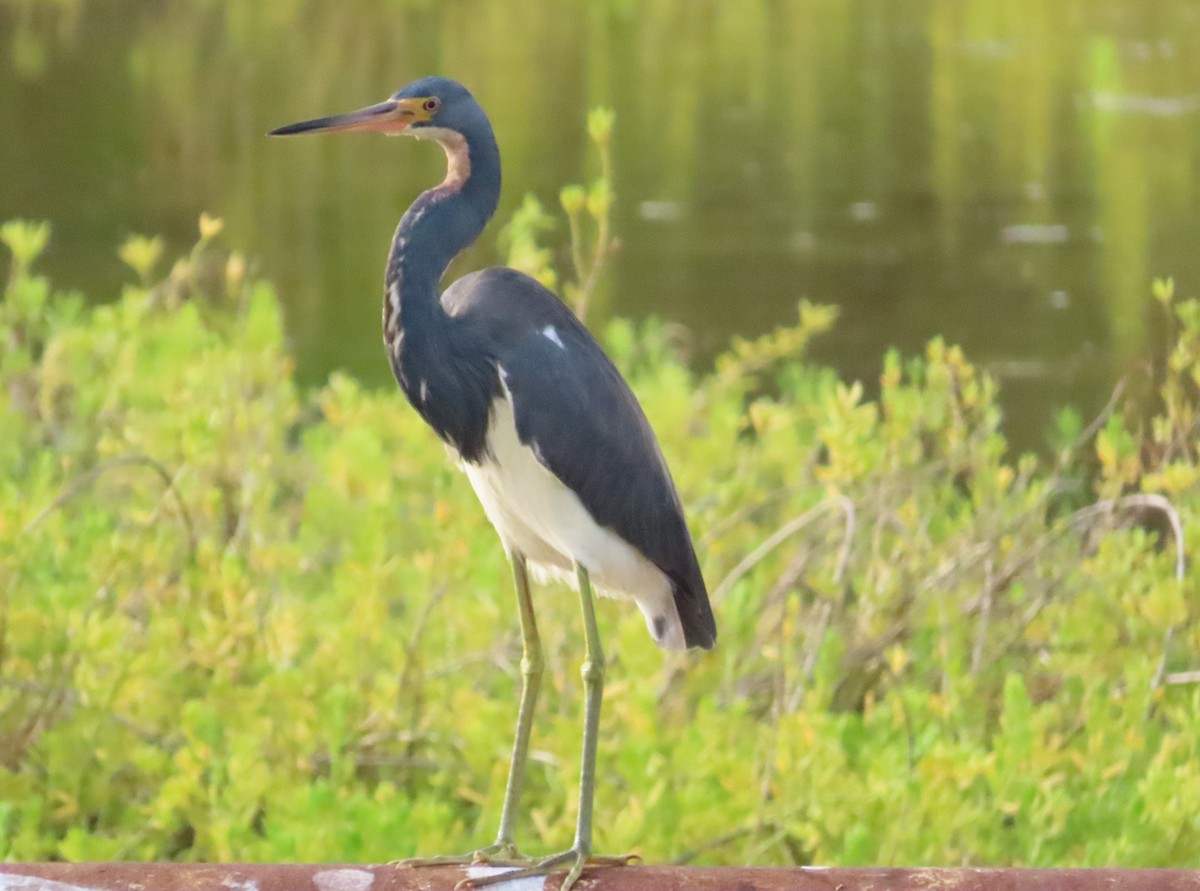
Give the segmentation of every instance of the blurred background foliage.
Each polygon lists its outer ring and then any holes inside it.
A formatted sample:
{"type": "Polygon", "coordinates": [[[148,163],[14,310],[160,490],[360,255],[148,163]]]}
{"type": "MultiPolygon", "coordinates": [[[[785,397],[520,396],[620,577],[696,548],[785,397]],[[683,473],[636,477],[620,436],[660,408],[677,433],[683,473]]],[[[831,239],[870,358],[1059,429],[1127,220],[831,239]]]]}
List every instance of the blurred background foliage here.
{"type": "MultiPolygon", "coordinates": [[[[583,116],[594,105],[614,107],[622,119],[614,144],[617,231],[623,243],[595,303],[598,316],[658,317],[687,325],[690,365],[703,370],[733,335],[756,336],[788,322],[798,299],[839,305],[843,320],[813,355],[873,390],[888,346],[914,352],[939,332],[956,341],[1004,384],[1005,432],[1022,447],[1040,446],[1057,405],[1071,403],[1092,414],[1160,332],[1142,298],[1151,277],[1170,274],[1189,293],[1200,287],[1200,253],[1194,250],[1200,144],[1200,7],[1192,0],[1009,0],[925,0],[893,4],[828,0],[504,0],[260,0],[0,0],[0,169],[0,215],[54,219],[57,235],[44,266],[57,280],[97,298],[120,285],[106,263],[112,246],[134,232],[160,232],[175,252],[187,250],[197,213],[214,211],[265,276],[278,284],[302,382],[315,385],[340,368],[371,384],[388,382],[374,321],[379,269],[395,219],[417,189],[440,176],[441,154],[367,138],[271,142],[262,136],[272,125],[372,103],[421,73],[449,73],[471,86],[493,117],[505,156],[504,218],[532,191],[547,205],[586,162],[583,116]]],[[[496,260],[491,241],[463,260],[463,269],[496,260]]],[[[565,267],[567,233],[561,225],[546,243],[565,267]]]]}

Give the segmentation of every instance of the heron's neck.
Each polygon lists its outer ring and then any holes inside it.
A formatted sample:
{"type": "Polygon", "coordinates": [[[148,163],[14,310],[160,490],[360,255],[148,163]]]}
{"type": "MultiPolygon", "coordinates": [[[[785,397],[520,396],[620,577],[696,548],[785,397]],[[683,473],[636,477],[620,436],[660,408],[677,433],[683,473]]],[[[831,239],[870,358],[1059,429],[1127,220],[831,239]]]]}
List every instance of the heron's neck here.
{"type": "Polygon", "coordinates": [[[440,280],[454,257],[477,239],[496,208],[500,190],[500,159],[494,136],[490,131],[469,140],[447,130],[437,135],[447,155],[447,176],[440,185],[423,193],[404,214],[394,236],[387,269],[384,314],[385,340],[394,353],[396,340],[402,332],[416,325],[427,329],[437,325],[442,316],[440,305],[440,280]]]}

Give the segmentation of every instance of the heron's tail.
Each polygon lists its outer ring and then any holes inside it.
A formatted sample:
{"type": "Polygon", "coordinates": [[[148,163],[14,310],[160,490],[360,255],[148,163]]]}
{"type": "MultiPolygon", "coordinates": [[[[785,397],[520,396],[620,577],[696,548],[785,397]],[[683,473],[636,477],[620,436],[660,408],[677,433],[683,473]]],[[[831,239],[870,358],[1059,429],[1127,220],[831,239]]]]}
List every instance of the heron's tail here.
{"type": "Polygon", "coordinates": [[[697,570],[690,584],[675,576],[670,577],[674,602],[682,628],[686,648],[697,647],[708,650],[714,647],[717,637],[715,620],[705,586],[702,578],[697,570]]]}

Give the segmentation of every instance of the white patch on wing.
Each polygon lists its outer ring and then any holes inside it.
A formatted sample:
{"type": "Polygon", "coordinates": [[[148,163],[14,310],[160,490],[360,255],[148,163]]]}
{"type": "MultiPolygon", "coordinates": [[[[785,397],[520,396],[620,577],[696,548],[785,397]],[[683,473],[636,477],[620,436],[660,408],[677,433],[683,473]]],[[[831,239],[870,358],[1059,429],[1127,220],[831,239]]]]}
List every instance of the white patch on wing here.
{"type": "MultiPolygon", "coordinates": [[[[479,463],[462,465],[487,515],[508,550],[523,553],[535,569],[575,586],[574,562],[586,567],[594,586],[603,594],[636,602],[655,641],[665,649],[685,649],[684,635],[668,576],[621,537],[596,523],[576,494],[543,465],[534,449],[519,441],[511,395],[505,383],[502,396],[492,403],[487,439],[488,455],[479,463]]],[[[505,378],[502,367],[500,373],[502,384],[505,378]]]]}
{"type": "Polygon", "coordinates": [[[428,396],[428,385],[426,379],[421,379],[419,386],[419,396],[422,403],[426,403],[428,396]]]}
{"type": "Polygon", "coordinates": [[[561,349],[566,350],[565,346],[559,335],[557,329],[552,325],[548,325],[541,331],[542,335],[558,346],[561,349]]]}

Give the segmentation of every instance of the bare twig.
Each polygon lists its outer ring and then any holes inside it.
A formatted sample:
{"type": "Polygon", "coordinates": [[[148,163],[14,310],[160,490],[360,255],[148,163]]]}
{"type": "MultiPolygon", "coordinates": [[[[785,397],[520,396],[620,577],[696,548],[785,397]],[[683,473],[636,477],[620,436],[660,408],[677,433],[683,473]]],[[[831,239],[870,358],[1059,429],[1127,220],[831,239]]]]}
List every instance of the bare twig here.
{"type": "MultiPolygon", "coordinates": [[[[822,502],[781,527],[733,569],[713,591],[713,602],[719,602],[736,582],[786,540],[834,508],[840,508],[845,516],[844,534],[834,573],[834,583],[840,585],[844,579],[855,529],[856,515],[854,504],[844,495],[822,502]]],[[[816,658],[832,613],[833,603],[827,600],[822,605],[822,616],[808,637],[805,657],[802,663],[802,678],[795,693],[789,694],[787,687],[787,659],[782,660],[775,678],[776,688],[774,692],[772,750],[776,746],[782,712],[790,708],[794,709],[802,699],[805,686],[815,667],[816,658]]],[[[787,648],[784,633],[788,600],[786,592],[803,573],[809,558],[807,550],[791,561],[772,589],[767,601],[780,600],[782,614],[778,629],[780,634],[779,648],[781,653],[787,648]]],[[[764,760],[765,768],[760,785],[762,803],[769,799],[775,758],[771,756],[764,760]]]]}
{"type": "Polygon", "coordinates": [[[945,561],[939,568],[916,585],[919,589],[935,588],[946,582],[957,574],[966,570],[991,553],[992,547],[991,542],[979,542],[963,552],[958,556],[945,561]]]}
{"type": "MultiPolygon", "coordinates": [[[[1165,516],[1171,529],[1176,551],[1174,576],[1176,583],[1182,585],[1186,571],[1186,556],[1182,522],[1179,513],[1172,503],[1165,496],[1149,493],[1136,493],[1113,499],[1106,499],[1078,511],[1072,518],[1073,522],[1080,523],[1099,514],[1112,514],[1120,510],[1132,508],[1156,510],[1165,516]]],[[[1155,705],[1155,694],[1168,682],[1168,677],[1192,674],[1188,672],[1169,675],[1167,669],[1172,643],[1179,625],[1170,625],[1164,633],[1159,664],[1150,685],[1151,696],[1146,711],[1147,719],[1152,715],[1155,705]]]]}
{"type": "Polygon", "coordinates": [[[732,843],[748,836],[756,834],[762,831],[762,827],[757,826],[745,827],[724,833],[682,853],[673,861],[675,865],[686,865],[704,854],[732,843]]]}
{"type": "Polygon", "coordinates": [[[803,703],[804,695],[814,675],[821,644],[824,639],[832,618],[834,605],[832,601],[824,600],[819,608],[817,621],[810,630],[806,644],[805,656],[801,664],[801,682],[795,689],[787,704],[788,713],[795,713],[803,703]]]}
{"type": "Polygon", "coordinates": [[[759,822],[752,826],[744,827],[726,832],[682,853],[672,862],[676,865],[685,865],[707,853],[748,837],[760,836],[777,837],[783,838],[788,833],[774,822],[759,822]]]}
{"type": "Polygon", "coordinates": [[[1193,671],[1174,672],[1166,674],[1163,680],[1164,684],[1169,685],[1179,685],[1200,683],[1200,670],[1191,670],[1193,671]]]}
{"type": "Polygon", "coordinates": [[[840,508],[846,516],[846,537],[839,555],[839,561],[834,577],[840,581],[848,562],[850,543],[855,524],[855,509],[853,504],[844,494],[823,501],[778,529],[757,548],[743,559],[725,576],[712,593],[712,601],[717,604],[726,596],[733,585],[748,573],[787,539],[803,529],[832,509],[840,508]]]}
{"type": "Polygon", "coordinates": [[[1123,509],[1136,508],[1156,510],[1162,513],[1167,519],[1171,528],[1176,549],[1175,572],[1176,581],[1182,582],[1185,574],[1186,558],[1182,522],[1177,510],[1167,498],[1159,494],[1138,493],[1123,496],[1113,499],[1105,499],[1077,511],[1072,517],[1072,524],[1079,524],[1099,514],[1112,514],[1123,509]]]}
{"type": "MultiPolygon", "coordinates": [[[[418,731],[424,706],[424,675],[417,676],[421,670],[420,645],[426,627],[434,608],[446,594],[448,589],[445,584],[440,584],[433,589],[423,606],[413,626],[411,634],[405,644],[405,662],[399,678],[398,693],[402,695],[408,691],[411,695],[411,704],[408,737],[409,741],[405,748],[405,760],[412,764],[418,760],[416,753],[417,747],[415,740],[419,739],[418,731]]],[[[412,776],[411,771],[406,778],[406,785],[411,782],[412,776]]]]}
{"type": "MultiPolygon", "coordinates": [[[[581,284],[585,279],[587,274],[585,262],[583,255],[583,238],[577,213],[567,213],[569,229],[572,263],[575,273],[575,282],[582,288],[581,284]]],[[[577,314],[582,318],[586,311],[586,297],[581,295],[575,309],[577,314]]]]}
{"type": "Polygon", "coordinates": [[[994,559],[990,554],[985,561],[985,577],[980,616],[972,653],[972,674],[976,674],[979,670],[982,660],[983,650],[995,595],[995,582],[994,559]]]}
{"type": "Polygon", "coordinates": [[[1123,376],[1116,384],[1107,402],[1098,414],[1080,434],[1072,445],[1072,450],[1077,450],[1094,437],[1104,425],[1114,410],[1120,398],[1123,394],[1127,383],[1127,378],[1123,376]]]}
{"type": "Polygon", "coordinates": [[[735,510],[709,527],[701,537],[699,543],[702,547],[706,545],[730,528],[745,520],[750,518],[773,502],[781,499],[802,490],[802,485],[789,485],[780,487],[771,491],[754,503],[735,510]]]}
{"type": "Polygon", "coordinates": [[[107,471],[124,466],[142,466],[150,468],[161,480],[166,490],[174,496],[187,534],[189,555],[194,555],[197,544],[194,526],[185,502],[174,483],[172,476],[161,462],[142,454],[131,454],[117,457],[100,463],[83,474],[69,485],[44,509],[23,528],[22,533],[29,533],[52,513],[66,504],[90,486],[107,471]]]}
{"type": "Polygon", "coordinates": [[[837,502],[841,507],[845,515],[844,536],[833,578],[835,584],[839,585],[843,583],[846,570],[848,566],[852,542],[854,537],[856,524],[856,511],[853,502],[845,496],[838,496],[837,502]]]}
{"type": "MultiPolygon", "coordinates": [[[[582,320],[586,319],[590,300],[600,281],[601,274],[615,247],[615,241],[610,235],[611,193],[608,197],[608,203],[597,216],[597,229],[591,264],[586,277],[582,277],[579,262],[582,250],[575,256],[577,275],[580,287],[577,305],[577,315],[582,320]]],[[[610,191],[613,183],[612,171],[611,149],[607,141],[592,136],[598,147],[601,170],[601,180],[610,191]]],[[[575,254],[574,244],[576,231],[572,226],[573,254],[575,254]]]]}
{"type": "Polygon", "coordinates": [[[1153,695],[1167,683],[1167,666],[1172,645],[1177,626],[1171,624],[1164,633],[1160,659],[1154,676],[1151,681],[1151,696],[1146,709],[1146,717],[1149,718],[1153,712],[1155,704],[1153,695]]]}

